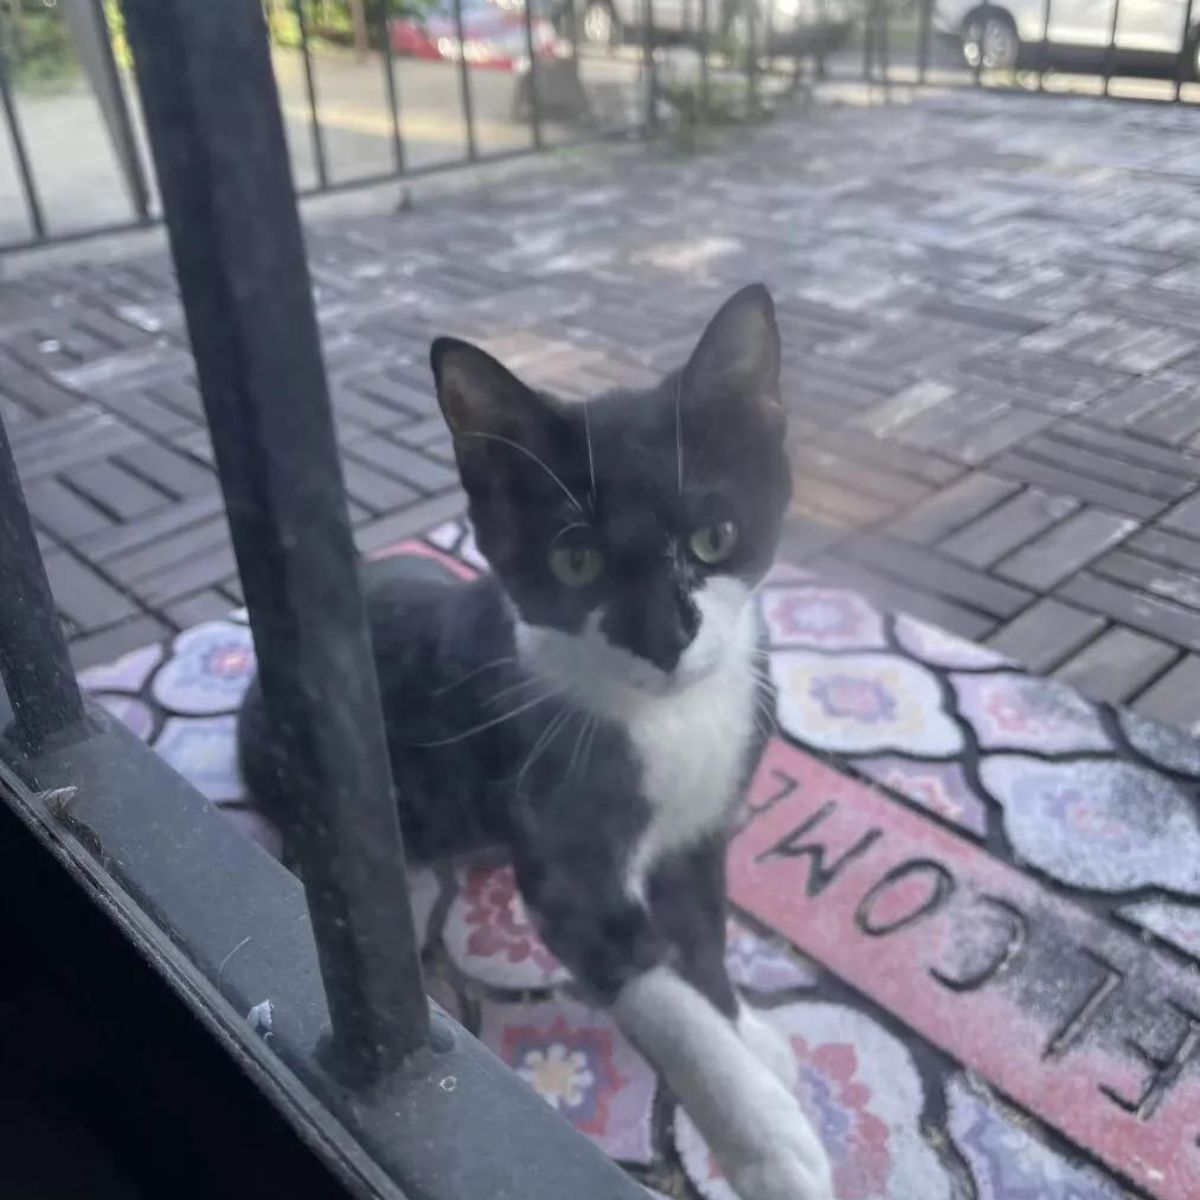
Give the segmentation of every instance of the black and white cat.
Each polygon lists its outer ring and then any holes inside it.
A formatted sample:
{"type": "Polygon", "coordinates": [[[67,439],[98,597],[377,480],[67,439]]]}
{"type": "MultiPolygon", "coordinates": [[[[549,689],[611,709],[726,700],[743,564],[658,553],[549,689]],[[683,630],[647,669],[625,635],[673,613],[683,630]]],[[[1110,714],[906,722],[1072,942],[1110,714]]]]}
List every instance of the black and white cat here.
{"type": "MultiPolygon", "coordinates": [[[[743,1200],[831,1200],[830,1172],[822,1147],[791,1093],[795,1064],[786,1042],[740,1004],[724,968],[724,854],[729,825],[760,744],[755,588],[771,563],[792,485],[783,445],[779,339],[770,294],[757,285],[735,294],[711,321],[687,364],[650,391],[618,390],[575,404],[532,391],[481,349],[441,338],[431,348],[439,401],[450,429],[479,547],[494,572],[473,583],[451,582],[422,560],[384,559],[363,569],[368,612],[406,844],[414,859],[427,860],[498,842],[511,852],[521,893],[549,946],[651,1061],[690,1113],[743,1200]]],[[[287,811],[262,699],[252,686],[242,711],[238,742],[246,785],[287,830],[287,811]]]]}

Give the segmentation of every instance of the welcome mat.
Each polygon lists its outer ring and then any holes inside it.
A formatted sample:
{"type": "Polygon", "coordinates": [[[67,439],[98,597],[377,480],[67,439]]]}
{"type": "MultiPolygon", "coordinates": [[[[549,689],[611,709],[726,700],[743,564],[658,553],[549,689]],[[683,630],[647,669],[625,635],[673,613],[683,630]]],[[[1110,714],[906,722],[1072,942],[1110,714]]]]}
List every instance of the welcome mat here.
{"type": "MultiPolygon", "coordinates": [[[[729,971],[750,1002],[789,1037],[801,1068],[798,1095],[830,1151],[838,1200],[1113,1200],[1128,1196],[1197,1200],[1200,1181],[1200,746],[1179,732],[1083,699],[1063,685],[1031,677],[1003,658],[911,618],[881,613],[861,596],[780,566],[759,594],[778,699],[775,732],[757,768],[730,852],[729,971]]],[[[699,1135],[605,1014],[577,998],[566,972],[535,935],[504,862],[476,861],[413,874],[414,899],[431,993],[559,1111],[660,1196],[734,1200],[699,1135]]],[[[82,674],[83,684],[247,832],[275,852],[277,833],[243,798],[234,758],[234,716],[255,662],[245,619],[236,613],[82,674]]],[[[433,556],[466,578],[483,566],[463,523],[451,523],[387,551],[433,556]]]]}

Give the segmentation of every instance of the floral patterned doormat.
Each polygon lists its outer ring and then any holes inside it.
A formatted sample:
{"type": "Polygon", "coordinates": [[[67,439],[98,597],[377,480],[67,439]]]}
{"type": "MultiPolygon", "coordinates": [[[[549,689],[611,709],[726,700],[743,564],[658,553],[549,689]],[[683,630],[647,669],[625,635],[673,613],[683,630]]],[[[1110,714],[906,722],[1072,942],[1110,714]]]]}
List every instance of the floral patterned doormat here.
{"type": "MultiPolygon", "coordinates": [[[[860,596],[781,565],[759,596],[778,694],[777,728],[758,766],[730,853],[729,967],[748,1000],[791,1039],[800,1067],[799,1099],[820,1128],[834,1164],[837,1200],[1197,1200],[1200,1183],[1200,746],[1181,733],[1029,675],[1004,658],[910,618],[881,613],[860,596]]],[[[528,921],[506,863],[482,861],[414,874],[414,897],[432,994],[556,1108],[659,1196],[734,1200],[698,1134],[606,1016],[583,1003],[528,921]]],[[[237,613],[83,674],[84,685],[239,825],[274,853],[278,835],[242,798],[234,757],[234,715],[254,662],[249,629],[237,613]]],[[[433,556],[466,577],[481,567],[466,527],[455,522],[389,550],[433,556]]]]}

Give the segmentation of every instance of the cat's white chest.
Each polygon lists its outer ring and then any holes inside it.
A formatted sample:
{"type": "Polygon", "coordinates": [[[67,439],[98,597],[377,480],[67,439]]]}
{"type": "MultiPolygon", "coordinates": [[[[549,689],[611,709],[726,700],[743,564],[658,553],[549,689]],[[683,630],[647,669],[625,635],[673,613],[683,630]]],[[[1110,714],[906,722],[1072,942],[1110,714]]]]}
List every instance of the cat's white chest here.
{"type": "Polygon", "coordinates": [[[639,894],[647,872],[662,856],[693,844],[723,825],[737,796],[755,723],[756,685],[750,670],[734,662],[683,694],[640,709],[625,725],[641,771],[642,792],[651,809],[650,821],[631,854],[626,873],[632,891],[639,894]]]}

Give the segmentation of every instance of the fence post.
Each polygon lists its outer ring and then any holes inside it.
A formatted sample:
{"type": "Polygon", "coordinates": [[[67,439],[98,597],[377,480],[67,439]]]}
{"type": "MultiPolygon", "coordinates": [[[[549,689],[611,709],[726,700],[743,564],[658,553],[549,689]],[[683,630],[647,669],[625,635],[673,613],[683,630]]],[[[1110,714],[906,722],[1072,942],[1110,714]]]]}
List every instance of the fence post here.
{"type": "Polygon", "coordinates": [[[328,186],[328,175],[323,133],[320,120],[315,78],[311,57],[306,18],[303,10],[304,0],[293,0],[293,8],[297,21],[305,80],[306,93],[310,115],[310,133],[318,187],[322,189],[328,186]]]}
{"type": "Polygon", "coordinates": [[[306,891],[333,1028],[327,1064],[350,1084],[379,1079],[428,1042],[428,1021],[379,698],[297,210],[262,11],[243,0],[124,0],[170,242],[256,648],[265,714],[279,758],[281,786],[295,808],[296,853],[306,891]]]}
{"type": "Polygon", "coordinates": [[[658,96],[657,71],[654,51],[655,36],[653,0],[642,0],[643,26],[643,60],[645,113],[644,127],[647,134],[653,134],[657,127],[657,100],[658,96]]]}
{"type": "Polygon", "coordinates": [[[1200,39],[1194,40],[1192,34],[1193,0],[1186,0],[1183,22],[1181,49],[1178,57],[1173,99],[1177,103],[1181,98],[1182,87],[1192,73],[1198,62],[1198,47],[1200,47],[1200,39]]]}
{"type": "Polygon", "coordinates": [[[405,167],[405,155],[400,120],[400,112],[398,88],[395,76],[395,65],[392,49],[389,16],[389,0],[379,0],[374,10],[377,14],[376,35],[380,41],[380,52],[391,121],[391,132],[393,147],[393,159],[398,174],[403,174],[405,167]]]}
{"type": "Polygon", "coordinates": [[[460,98],[465,125],[468,159],[473,162],[478,156],[478,151],[474,121],[472,89],[465,53],[466,43],[461,0],[453,0],[453,15],[458,46],[458,66],[460,98]]]}
{"type": "Polygon", "coordinates": [[[10,65],[6,54],[0,49],[0,101],[3,105],[5,120],[28,214],[35,237],[40,241],[46,238],[47,230],[40,198],[34,177],[12,89],[10,74],[10,65]]]}

